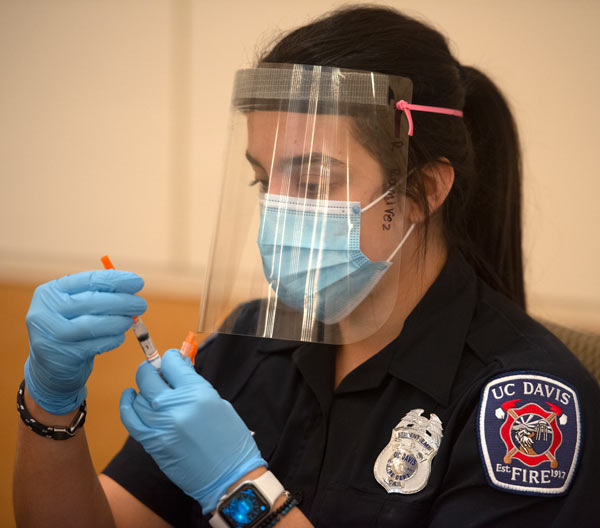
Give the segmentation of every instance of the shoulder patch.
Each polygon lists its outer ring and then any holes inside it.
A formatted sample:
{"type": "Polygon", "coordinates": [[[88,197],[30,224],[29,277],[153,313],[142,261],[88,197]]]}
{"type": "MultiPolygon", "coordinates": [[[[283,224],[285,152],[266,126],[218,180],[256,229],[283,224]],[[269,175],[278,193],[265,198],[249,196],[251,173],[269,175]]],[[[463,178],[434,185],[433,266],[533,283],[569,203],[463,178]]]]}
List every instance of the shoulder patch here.
{"type": "Polygon", "coordinates": [[[578,461],[582,435],[580,409],[576,391],[566,383],[547,374],[532,372],[510,372],[492,379],[482,391],[477,424],[477,429],[480,452],[486,476],[491,486],[504,491],[530,495],[554,496],[566,493],[574,475],[578,461]]]}

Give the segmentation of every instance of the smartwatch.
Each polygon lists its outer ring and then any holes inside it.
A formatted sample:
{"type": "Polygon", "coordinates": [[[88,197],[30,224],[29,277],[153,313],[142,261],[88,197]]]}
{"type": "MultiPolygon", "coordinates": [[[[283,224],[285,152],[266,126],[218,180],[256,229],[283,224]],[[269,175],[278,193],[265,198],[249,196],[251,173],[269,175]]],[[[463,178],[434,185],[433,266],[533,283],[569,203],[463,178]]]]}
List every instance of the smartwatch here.
{"type": "Polygon", "coordinates": [[[267,471],[255,480],[243,482],[230,493],[225,495],[220,499],[215,512],[209,522],[212,528],[248,528],[255,527],[271,513],[273,505],[279,496],[285,491],[282,485],[271,472],[267,471]]]}

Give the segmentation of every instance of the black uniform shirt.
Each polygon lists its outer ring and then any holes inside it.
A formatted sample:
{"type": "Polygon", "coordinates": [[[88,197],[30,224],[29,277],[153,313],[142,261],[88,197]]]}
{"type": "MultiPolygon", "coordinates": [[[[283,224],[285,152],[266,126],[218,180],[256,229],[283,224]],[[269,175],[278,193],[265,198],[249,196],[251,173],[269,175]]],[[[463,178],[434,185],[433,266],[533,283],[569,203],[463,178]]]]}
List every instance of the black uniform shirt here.
{"type": "MultiPolygon", "coordinates": [[[[384,349],[351,372],[334,391],[334,347],[219,334],[198,352],[195,368],[214,385],[222,397],[230,401],[254,435],[259,448],[270,469],[288,490],[302,492],[301,511],[317,526],[396,527],[517,526],[600,526],[600,419],[599,415],[600,393],[597,383],[560,341],[504,297],[482,282],[458,252],[452,252],[443,271],[407,320],[401,334],[384,349]],[[582,412],[579,418],[571,412],[568,432],[563,425],[563,451],[573,442],[578,421],[581,426],[578,463],[567,492],[560,496],[539,496],[502,490],[490,485],[479,447],[478,414],[484,386],[496,376],[514,372],[536,373],[560,379],[576,390],[582,412]],[[393,428],[412,409],[423,409],[425,418],[434,413],[440,418],[445,431],[425,488],[414,494],[389,493],[375,480],[373,466],[380,452],[389,444],[393,428]]],[[[104,472],[174,526],[208,526],[198,503],[183,493],[164,476],[139,444],[130,438],[104,472]]],[[[530,488],[543,479],[541,468],[550,468],[550,460],[537,466],[539,473],[516,473],[515,483],[521,478],[530,488]]],[[[559,448],[552,451],[564,466],[566,455],[559,448]]],[[[513,408],[503,414],[499,406],[500,416],[516,416],[513,408]]],[[[514,460],[498,467],[516,468],[514,460]]],[[[498,438],[501,419],[496,426],[498,438]]]]}

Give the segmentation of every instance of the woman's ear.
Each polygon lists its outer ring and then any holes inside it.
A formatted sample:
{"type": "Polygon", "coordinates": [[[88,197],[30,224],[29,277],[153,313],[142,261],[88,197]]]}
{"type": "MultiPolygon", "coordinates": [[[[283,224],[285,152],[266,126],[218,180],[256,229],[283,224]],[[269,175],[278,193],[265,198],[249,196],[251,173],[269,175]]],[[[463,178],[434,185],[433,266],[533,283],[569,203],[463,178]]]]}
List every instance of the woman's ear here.
{"type": "MultiPolygon", "coordinates": [[[[423,181],[423,187],[428,205],[428,213],[431,217],[441,207],[448,195],[452,187],[454,180],[454,169],[447,158],[440,158],[438,162],[429,163],[420,170],[420,176],[423,181]]],[[[411,201],[412,202],[411,213],[411,221],[417,223],[421,222],[425,220],[425,211],[422,210],[421,206],[411,201]]]]}

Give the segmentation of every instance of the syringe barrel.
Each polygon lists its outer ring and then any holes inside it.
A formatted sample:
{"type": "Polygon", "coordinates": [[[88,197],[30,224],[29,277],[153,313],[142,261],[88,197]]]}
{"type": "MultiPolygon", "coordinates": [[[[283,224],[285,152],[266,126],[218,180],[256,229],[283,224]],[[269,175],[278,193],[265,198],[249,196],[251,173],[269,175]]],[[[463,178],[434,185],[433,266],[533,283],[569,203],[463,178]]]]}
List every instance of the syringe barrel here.
{"type": "Polygon", "coordinates": [[[155,368],[159,369],[161,364],[161,358],[151,338],[145,325],[140,317],[136,317],[132,328],[137,339],[147,359],[155,368]]]}

